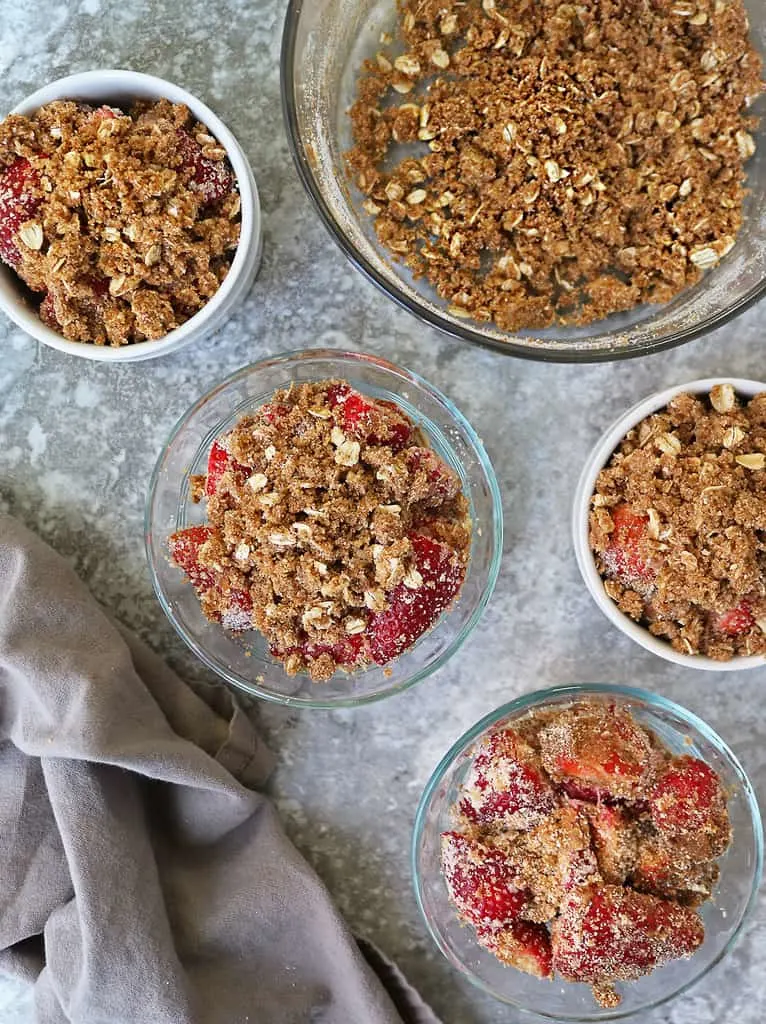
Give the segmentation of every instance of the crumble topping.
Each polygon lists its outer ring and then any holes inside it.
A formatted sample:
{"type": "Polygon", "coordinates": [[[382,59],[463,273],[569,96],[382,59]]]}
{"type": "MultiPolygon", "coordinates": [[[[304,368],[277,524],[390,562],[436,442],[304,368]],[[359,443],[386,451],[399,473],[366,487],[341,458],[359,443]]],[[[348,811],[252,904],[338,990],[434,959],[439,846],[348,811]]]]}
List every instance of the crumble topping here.
{"type": "Polygon", "coordinates": [[[640,304],[667,302],[731,250],[741,225],[746,163],[756,149],[746,108],[761,90],[761,60],[749,40],[743,0],[635,3],[631,0],[583,0],[578,5],[547,0],[400,0],[398,38],[405,51],[395,56],[387,36],[375,60],[364,63],[351,116],[354,146],[347,158],[380,242],[419,277],[427,277],[454,316],[493,322],[509,331],[588,323],[640,304]]]}
{"type": "Polygon", "coordinates": [[[223,148],[183,105],[163,101],[136,103],[127,113],[112,107],[93,108],[70,101],[51,102],[30,116],[12,114],[0,124],[0,253],[32,291],[42,296],[40,318],[71,341],[118,346],[162,337],[189,319],[215,294],[228,271],[239,240],[239,195],[223,148]]]}
{"type": "Polygon", "coordinates": [[[208,522],[191,566],[185,563],[184,530],[170,539],[174,557],[198,588],[204,614],[232,629],[260,629],[290,675],[307,670],[314,680],[329,679],[339,667],[351,668],[374,662],[384,665],[410,646],[452,603],[462,584],[470,550],[471,526],[458,475],[431,450],[412,422],[394,404],[366,398],[339,380],[296,384],[275,393],[269,404],[243,418],[213,446],[206,475],[192,480],[194,500],[206,497],[208,522]]]}
{"type": "Polygon", "coordinates": [[[653,635],[666,638],[677,651],[725,660],[741,655],[766,654],[766,392],[748,400],[738,398],[730,384],[715,386],[709,396],[678,395],[665,409],[649,417],[629,432],[597,479],[590,517],[590,542],[608,594],[623,612],[647,627],[653,635]],[[628,533],[621,523],[627,514],[634,518],[628,533]]]}

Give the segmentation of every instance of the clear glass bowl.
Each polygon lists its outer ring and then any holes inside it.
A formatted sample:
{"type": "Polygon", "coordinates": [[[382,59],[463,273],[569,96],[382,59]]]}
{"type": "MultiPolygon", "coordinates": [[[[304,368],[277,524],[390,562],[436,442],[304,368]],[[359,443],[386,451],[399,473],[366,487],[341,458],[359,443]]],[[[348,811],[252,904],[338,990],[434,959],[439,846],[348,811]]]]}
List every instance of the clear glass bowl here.
{"type": "MultiPolygon", "coordinates": [[[[532,359],[578,362],[627,358],[678,345],[722,325],[766,294],[766,134],[762,123],[755,136],[759,149],[748,165],[748,189],[744,226],[731,253],[697,284],[664,306],[643,306],[627,314],[616,315],[585,328],[557,328],[537,333],[508,334],[493,325],[455,319],[427,281],[414,281],[406,268],[394,262],[376,239],[372,218],[361,209],[362,197],[346,172],[343,155],[352,145],[347,111],[355,97],[357,74],[364,60],[377,53],[381,31],[391,31],[396,23],[396,0],[290,0],[283,37],[281,76],[284,113],[293,154],[299,174],[322,219],[349,260],[388,296],[428,323],[457,338],[532,359]]],[[[766,4],[761,0],[745,0],[755,45],[766,54],[766,4]]],[[[751,110],[756,116],[766,114],[766,96],[761,96],[751,110]]]]}
{"type": "Polygon", "coordinates": [[[208,392],[188,411],[174,429],[155,467],[148,493],[145,526],[145,543],[154,589],[172,625],[196,655],[226,681],[258,697],[281,704],[318,708],[352,706],[371,702],[407,688],[439,669],[462,645],[479,620],[496,584],[502,551],[502,507],[497,480],[484,448],[469,423],[448,399],[418,375],[368,355],[320,349],[277,356],[246,367],[208,392]],[[294,382],[342,378],[364,393],[396,402],[428,436],[431,447],[459,473],[474,527],[467,576],[457,602],[414,646],[385,668],[376,666],[349,674],[338,672],[329,682],[313,683],[306,675],[288,676],[280,663],[270,656],[265,639],[256,631],[233,635],[205,618],[193,589],[170,559],[167,540],[173,532],[205,521],[205,503],[193,504],[190,493],[190,476],[205,472],[212,440],[233,427],[237,419],[268,401],[275,390],[294,382]]]}
{"type": "Polygon", "coordinates": [[[512,701],[483,718],[455,743],[435,770],[423,794],[417,813],[412,846],[412,869],[417,900],[432,937],[445,957],[469,980],[494,997],[516,1007],[559,1022],[589,1022],[621,1019],[650,1010],[683,992],[713,968],[730,951],[755,904],[762,874],[763,828],[754,790],[732,751],[702,720],[669,700],[642,690],[619,686],[582,684],[539,691],[512,701]],[[623,999],[618,1009],[599,1009],[588,985],[538,979],[503,965],[477,943],[471,928],[461,924],[449,899],[440,868],[440,834],[452,827],[450,812],[470,768],[475,744],[490,730],[513,722],[531,710],[566,704],[581,698],[603,699],[629,709],[639,723],[654,731],[663,744],[674,752],[695,755],[708,763],[718,773],[729,796],[729,812],[733,827],[734,841],[719,862],[721,874],[713,899],[699,909],[706,931],[704,943],[691,959],[672,962],[637,981],[618,984],[623,999]]]}

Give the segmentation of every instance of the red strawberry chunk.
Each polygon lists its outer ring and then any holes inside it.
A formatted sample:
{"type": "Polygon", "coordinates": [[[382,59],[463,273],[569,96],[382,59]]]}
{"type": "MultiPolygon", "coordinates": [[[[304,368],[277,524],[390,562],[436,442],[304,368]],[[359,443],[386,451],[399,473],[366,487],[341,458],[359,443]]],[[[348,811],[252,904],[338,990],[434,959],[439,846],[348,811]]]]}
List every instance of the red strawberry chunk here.
{"type": "Polygon", "coordinates": [[[696,864],[690,863],[672,843],[659,836],[647,836],[639,843],[636,862],[630,880],[633,888],[694,907],[709,899],[719,876],[718,866],[712,860],[696,864]]]}
{"type": "Polygon", "coordinates": [[[214,161],[204,156],[201,145],[185,130],[180,128],[177,133],[178,139],[178,151],[181,157],[182,167],[190,169],[191,175],[191,187],[202,195],[205,203],[211,203],[231,193],[234,187],[234,177],[226,161],[214,161]]]}
{"type": "Polygon", "coordinates": [[[413,535],[410,539],[413,547],[416,567],[423,581],[417,589],[411,589],[403,583],[394,588],[388,596],[390,606],[384,611],[370,616],[367,631],[372,659],[378,664],[385,665],[409,648],[433,625],[444,611],[449,608],[459,592],[465,575],[464,568],[452,549],[421,535],[413,535]]]}
{"type": "Polygon", "coordinates": [[[735,608],[712,617],[712,628],[717,632],[733,637],[744,635],[751,629],[755,622],[750,606],[747,601],[743,601],[735,608]]]}
{"type": "Polygon", "coordinates": [[[58,332],[61,332],[61,326],[56,313],[54,301],[52,293],[47,292],[44,297],[40,305],[38,312],[40,319],[45,325],[58,332]]]}
{"type": "Polygon", "coordinates": [[[346,433],[363,439],[370,445],[386,445],[397,451],[405,447],[410,439],[412,432],[411,425],[393,402],[368,399],[344,383],[336,383],[329,386],[327,390],[327,397],[330,408],[339,410],[339,425],[346,433]]]}
{"type": "Polygon", "coordinates": [[[695,860],[702,861],[719,856],[728,847],[731,837],[731,830],[724,792],[716,773],[704,762],[689,755],[674,759],[652,790],[650,801],[652,822],[658,831],[695,860]]]}
{"type": "Polygon", "coordinates": [[[601,556],[609,576],[618,579],[623,585],[642,593],[647,593],[651,590],[657,574],[641,552],[641,544],[646,534],[648,520],[646,516],[636,514],[626,504],[615,506],[611,513],[614,528],[609,545],[601,556]]]}
{"type": "Polygon", "coordinates": [[[565,980],[592,983],[637,979],[670,960],[688,957],[700,946],[704,938],[703,923],[692,910],[659,898],[614,885],[597,885],[571,893],[552,927],[553,967],[565,980]]]}
{"type": "Polygon", "coordinates": [[[583,809],[588,818],[591,832],[592,845],[597,861],[600,873],[605,882],[617,885],[623,885],[636,864],[638,840],[635,826],[621,809],[603,804],[592,805],[586,804],[583,809]]]}
{"type": "Polygon", "coordinates": [[[464,786],[465,795],[459,805],[464,816],[473,823],[500,825],[509,828],[533,828],[554,808],[554,795],[537,753],[512,729],[508,728],[491,734],[483,740],[475,757],[464,786]]]}
{"type": "Polygon", "coordinates": [[[40,183],[39,174],[25,158],[17,158],[14,163],[0,172],[0,260],[15,269],[20,265],[20,254],[17,244],[17,235],[22,225],[33,217],[40,205],[41,199],[36,193],[40,183]]]}
{"type": "Polygon", "coordinates": [[[544,925],[522,921],[516,921],[500,930],[481,929],[477,931],[478,941],[502,962],[519,970],[539,978],[553,978],[551,941],[548,930],[544,925]]]}
{"type": "Polygon", "coordinates": [[[232,590],[228,596],[228,606],[221,612],[220,620],[224,628],[234,631],[245,631],[253,628],[252,616],[253,604],[249,592],[240,590],[232,590]]]}
{"type": "Polygon", "coordinates": [[[260,408],[259,413],[266,422],[272,426],[279,426],[282,421],[289,415],[290,409],[287,405],[278,403],[268,403],[260,408]]]}
{"type": "Polygon", "coordinates": [[[630,714],[612,705],[585,704],[568,709],[540,731],[540,747],[543,766],[554,779],[570,778],[608,794],[614,798],[641,799],[647,795],[656,775],[658,755],[650,743],[649,736],[633,720],[630,714]]]}
{"type": "Polygon", "coordinates": [[[502,851],[458,832],[442,833],[442,871],[450,897],[463,919],[475,925],[494,929],[516,921],[527,905],[527,894],[519,884],[517,869],[502,851]]]}
{"type": "Polygon", "coordinates": [[[434,451],[428,448],[414,447],[408,450],[406,454],[410,469],[417,474],[420,470],[424,473],[428,492],[422,500],[426,505],[437,506],[455,498],[460,491],[460,482],[457,476],[434,451]]]}
{"type": "Polygon", "coordinates": [[[249,472],[247,468],[236,461],[224,447],[215,441],[211,448],[208,461],[205,491],[209,497],[216,494],[222,478],[226,471],[231,469],[239,476],[243,478],[249,472]]]}
{"type": "Polygon", "coordinates": [[[201,566],[199,562],[199,551],[203,544],[213,536],[214,530],[207,526],[193,526],[173,534],[169,540],[169,545],[172,559],[183,571],[198,592],[203,592],[213,587],[216,581],[214,573],[209,569],[201,566]]]}
{"type": "Polygon", "coordinates": [[[307,641],[297,646],[283,650],[272,646],[271,653],[278,660],[283,660],[292,654],[297,654],[306,662],[313,661],[325,655],[329,655],[337,666],[347,668],[362,665],[366,660],[366,639],[364,634],[351,635],[332,645],[307,641]]]}

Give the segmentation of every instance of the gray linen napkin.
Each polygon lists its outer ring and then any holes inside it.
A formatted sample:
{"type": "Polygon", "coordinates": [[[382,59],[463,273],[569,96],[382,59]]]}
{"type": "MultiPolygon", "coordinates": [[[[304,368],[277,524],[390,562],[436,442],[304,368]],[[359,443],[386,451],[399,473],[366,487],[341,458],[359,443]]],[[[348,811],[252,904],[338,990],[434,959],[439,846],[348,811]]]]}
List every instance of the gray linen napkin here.
{"type": "Polygon", "coordinates": [[[232,701],[224,717],[205,702],[134,638],[123,636],[60,557],[11,518],[0,516],[0,969],[34,981],[37,1017],[41,1024],[304,1024],[439,1024],[397,970],[367,947],[361,952],[313,872],[284,837],[271,804],[254,790],[268,775],[270,755],[232,701]]]}

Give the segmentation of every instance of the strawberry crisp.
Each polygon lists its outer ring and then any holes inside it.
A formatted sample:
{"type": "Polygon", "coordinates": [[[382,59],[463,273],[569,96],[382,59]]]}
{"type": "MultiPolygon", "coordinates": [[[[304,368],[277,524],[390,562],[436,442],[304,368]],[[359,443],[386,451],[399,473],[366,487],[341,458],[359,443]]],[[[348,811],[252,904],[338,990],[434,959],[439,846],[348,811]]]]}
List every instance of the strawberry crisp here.
{"type": "Polygon", "coordinates": [[[766,392],[747,400],[739,400],[731,384],[714,386],[709,396],[680,395],[629,432],[597,479],[590,516],[590,541],[607,593],[624,613],[646,626],[653,635],[666,638],[677,651],[725,661],[737,656],[766,654],[766,405],[766,392]]]}
{"type": "Polygon", "coordinates": [[[170,537],[171,556],[196,588],[205,616],[233,631],[259,629],[290,676],[305,671],[316,681],[328,680],[339,668],[349,671],[371,664],[386,665],[413,645],[456,600],[465,576],[472,537],[467,504],[457,474],[429,448],[413,422],[393,403],[364,396],[341,380],[299,384],[276,392],[270,402],[244,418],[212,445],[206,475],[192,478],[194,500],[206,499],[208,524],[185,529],[170,537]]]}
{"type": "Polygon", "coordinates": [[[43,322],[71,341],[116,346],[161,338],[199,311],[218,289],[229,270],[239,239],[239,194],[225,151],[185,107],[162,100],[135,104],[129,111],[66,101],[51,102],[30,116],[12,114],[0,124],[0,261],[10,266],[29,289],[43,322]]]}
{"type": "Polygon", "coordinates": [[[510,726],[500,727],[480,740],[454,813],[455,829],[442,834],[442,870],[449,894],[461,920],[473,927],[478,941],[501,961],[537,977],[589,983],[600,1006],[613,1007],[621,1002],[614,983],[640,978],[670,960],[690,957],[704,940],[704,928],[695,908],[710,898],[719,875],[715,860],[729,847],[731,833],[726,798],[717,775],[706,763],[689,755],[674,756],[624,708],[596,699],[531,712],[510,726]]]}

